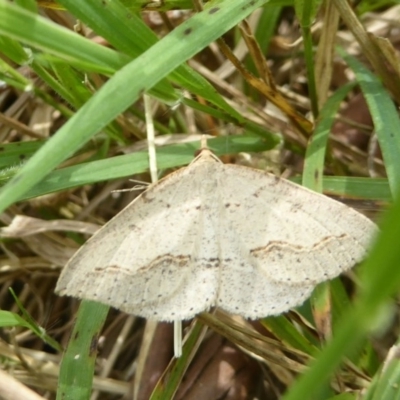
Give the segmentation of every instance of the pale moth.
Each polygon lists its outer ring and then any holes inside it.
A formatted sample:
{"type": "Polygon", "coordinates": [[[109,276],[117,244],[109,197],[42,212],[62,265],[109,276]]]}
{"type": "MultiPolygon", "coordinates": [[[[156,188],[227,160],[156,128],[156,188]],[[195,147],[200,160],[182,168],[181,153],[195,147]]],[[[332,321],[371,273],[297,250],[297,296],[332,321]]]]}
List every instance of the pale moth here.
{"type": "Polygon", "coordinates": [[[63,269],[56,288],[58,294],[93,300],[109,305],[131,314],[162,321],[187,320],[215,306],[234,314],[253,319],[280,314],[303,303],[318,283],[335,277],[363,259],[377,231],[376,225],[363,215],[339,202],[263,171],[237,165],[223,164],[204,144],[200,153],[188,166],[170,174],[150,187],[105,225],[78,250],[63,269]]]}

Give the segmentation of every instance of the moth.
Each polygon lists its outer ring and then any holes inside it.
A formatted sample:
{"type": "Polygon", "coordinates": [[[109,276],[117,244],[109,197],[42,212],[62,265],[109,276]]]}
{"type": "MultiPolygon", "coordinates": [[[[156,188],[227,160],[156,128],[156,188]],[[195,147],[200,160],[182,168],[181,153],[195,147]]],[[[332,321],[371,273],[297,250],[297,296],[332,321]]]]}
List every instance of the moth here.
{"type": "Polygon", "coordinates": [[[168,321],[189,319],[201,312],[216,306],[229,312],[253,319],[280,314],[304,302],[318,283],[333,278],[363,260],[378,229],[375,224],[366,217],[341,203],[286,180],[262,171],[242,166],[222,163],[205,145],[191,164],[172,173],[147,189],[104,226],[78,250],[63,269],[56,288],[57,294],[98,301],[129,313],[155,320],[168,321]]]}

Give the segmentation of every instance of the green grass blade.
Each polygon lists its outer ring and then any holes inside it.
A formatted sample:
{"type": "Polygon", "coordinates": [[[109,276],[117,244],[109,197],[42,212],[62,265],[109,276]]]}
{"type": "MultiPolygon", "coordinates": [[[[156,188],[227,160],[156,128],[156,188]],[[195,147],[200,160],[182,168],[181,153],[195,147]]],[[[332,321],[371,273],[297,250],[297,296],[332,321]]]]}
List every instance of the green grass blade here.
{"type": "MultiPolygon", "coordinates": [[[[106,2],[100,2],[96,0],[88,0],[84,2],[77,2],[73,0],[63,0],[59,2],[62,4],[75,16],[81,21],[91,27],[95,32],[108,41],[117,49],[125,54],[135,58],[137,57],[158,41],[156,34],[145,24],[139,16],[132,13],[119,2],[115,0],[106,2]]],[[[179,97],[172,86],[167,80],[163,79],[152,89],[151,93],[163,100],[172,103],[178,101],[179,97]]]]}
{"type": "Polygon", "coordinates": [[[30,326],[22,317],[15,313],[9,311],[1,310],[0,311],[0,327],[21,327],[30,328],[30,326]]]}
{"type": "MultiPolygon", "coordinates": [[[[96,0],[86,0],[84,4],[71,0],[61,0],[60,2],[82,21],[92,27],[92,29],[105,38],[119,50],[135,58],[139,56],[150,47],[158,42],[158,37],[143,21],[140,17],[128,11],[120,2],[116,1],[101,3],[96,0]]],[[[177,69],[170,74],[169,79],[190,92],[198,95],[218,106],[242,124],[244,118],[221,97],[206,79],[186,65],[180,65],[177,69]]],[[[174,92],[171,85],[166,81],[163,83],[169,87],[163,87],[165,99],[169,95],[170,99],[174,101],[179,101],[178,97],[174,92]]]]}
{"type": "MultiPolygon", "coordinates": [[[[354,86],[354,83],[341,88],[328,99],[320,113],[314,133],[307,147],[302,181],[303,185],[315,191],[321,193],[323,188],[323,176],[326,150],[328,143],[328,139],[335,116],[343,100],[354,86]]],[[[326,319],[330,319],[331,298],[335,296],[335,286],[331,285],[331,282],[324,282],[316,287],[311,298],[312,305],[315,322],[319,331],[323,331],[322,326],[326,326],[326,319]]],[[[320,332],[320,334],[326,335],[330,332],[320,332]]]]}
{"type": "Polygon", "coordinates": [[[131,60],[125,55],[119,54],[112,50],[94,43],[73,32],[59,26],[37,15],[4,0],[0,0],[0,15],[7,15],[7,18],[0,18],[0,33],[7,37],[23,42],[33,47],[49,53],[79,67],[86,68],[90,70],[111,74],[115,71],[131,60]]]}
{"type": "Polygon", "coordinates": [[[308,90],[311,102],[311,106],[314,117],[318,117],[318,100],[315,80],[313,44],[312,39],[311,26],[315,18],[315,17],[320,0],[294,0],[295,11],[301,27],[303,40],[305,60],[307,68],[307,78],[308,90]]]}
{"type": "Polygon", "coordinates": [[[62,351],[60,344],[47,334],[45,329],[38,325],[25,308],[11,287],[9,290],[15,301],[23,316],[23,317],[13,313],[5,311],[0,311],[0,315],[1,319],[3,319],[2,323],[7,322],[5,321],[11,322],[11,326],[19,326],[26,327],[45,342],[58,351],[62,351]]]}
{"type": "Polygon", "coordinates": [[[185,372],[189,366],[202,340],[207,329],[200,321],[195,320],[182,349],[182,356],[178,359],[174,358],[169,365],[160,379],[157,383],[150,397],[150,400],[164,400],[173,399],[175,394],[178,389],[179,385],[183,378],[185,372]]]}
{"type": "Polygon", "coordinates": [[[325,157],[329,134],[333,125],[334,119],[342,101],[354,87],[354,84],[350,84],[342,87],[329,98],[322,109],[316,125],[314,133],[307,147],[304,166],[302,184],[307,187],[318,192],[322,192],[323,186],[323,177],[325,157]]]}
{"type": "Polygon", "coordinates": [[[374,380],[368,388],[362,400],[385,400],[400,399],[400,363],[398,355],[399,351],[399,343],[397,342],[388,352],[386,359],[382,365],[381,371],[374,376],[374,380]]]}
{"type": "Polygon", "coordinates": [[[307,339],[284,315],[277,316],[266,318],[260,321],[262,324],[284,343],[288,344],[291,347],[302,351],[313,356],[314,356],[318,353],[318,349],[311,343],[307,339]]]}
{"type": "Polygon", "coordinates": [[[358,61],[354,58],[340,51],[345,60],[353,70],[359,83],[370,110],[373,119],[375,130],[382,152],[384,162],[392,194],[395,196],[400,194],[400,135],[397,133],[400,132],[400,120],[395,106],[389,94],[376,76],[358,61]]]}
{"type": "MultiPolygon", "coordinates": [[[[103,181],[121,178],[129,178],[136,174],[140,174],[148,171],[149,165],[147,151],[135,151],[135,153],[92,161],[56,170],[52,172],[34,187],[26,192],[18,201],[62,190],[103,181]]],[[[208,144],[217,155],[230,154],[236,154],[240,152],[259,152],[269,150],[275,147],[276,143],[275,137],[271,136],[269,140],[250,135],[239,135],[228,137],[220,137],[208,140],[208,144]]],[[[160,170],[178,167],[188,164],[192,161],[195,153],[200,147],[200,141],[191,143],[179,144],[157,148],[157,163],[160,170]]],[[[21,144],[8,144],[4,146],[7,157],[4,158],[12,163],[18,161],[19,157],[29,155],[40,147],[41,143],[33,142],[26,142],[21,144]]],[[[0,172],[0,183],[15,176],[18,166],[12,169],[8,168],[0,172]]],[[[0,156],[0,165],[2,158],[0,156]]]]}
{"type": "MultiPolygon", "coordinates": [[[[388,181],[386,178],[367,178],[361,177],[331,176],[325,176],[323,179],[323,192],[330,195],[333,195],[374,200],[381,200],[387,202],[391,202],[393,198],[392,197],[388,181]]],[[[294,177],[289,180],[301,184],[302,178],[300,177],[294,177]]]]}
{"type": "Polygon", "coordinates": [[[101,304],[89,301],[82,301],[78,313],[76,323],[67,348],[61,363],[57,394],[57,400],[63,400],[67,399],[80,400],[89,399],[91,394],[95,363],[97,352],[97,342],[103,325],[108,313],[109,307],[101,304]]]}

